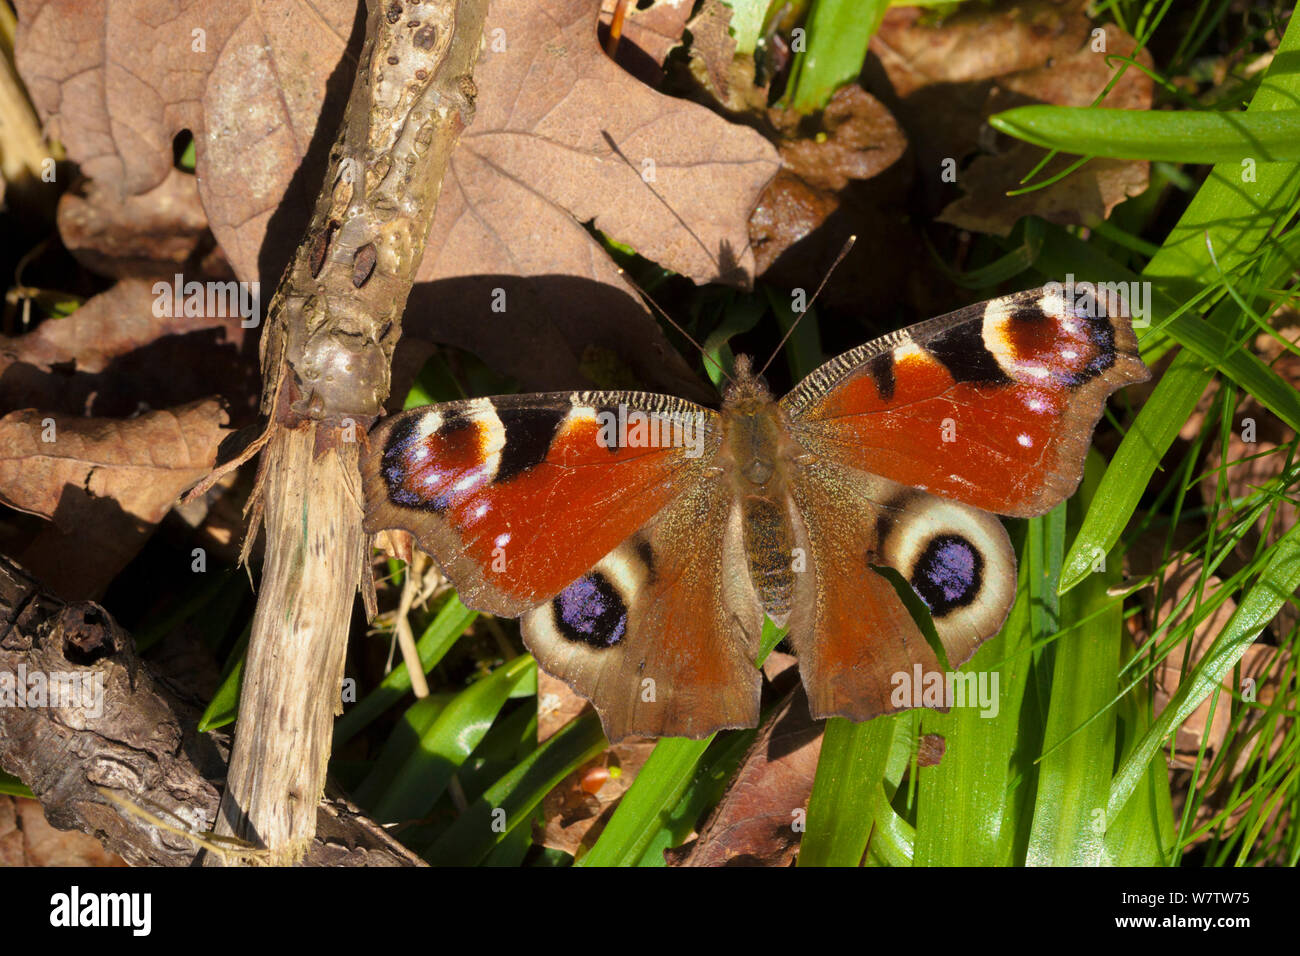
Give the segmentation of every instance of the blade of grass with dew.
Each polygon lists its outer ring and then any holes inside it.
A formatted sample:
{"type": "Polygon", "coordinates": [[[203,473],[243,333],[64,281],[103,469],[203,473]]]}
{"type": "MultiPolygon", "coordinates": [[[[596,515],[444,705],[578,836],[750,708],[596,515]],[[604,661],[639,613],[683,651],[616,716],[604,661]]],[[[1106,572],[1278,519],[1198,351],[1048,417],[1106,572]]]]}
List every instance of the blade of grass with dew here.
{"type": "Polygon", "coordinates": [[[1300,583],[1300,525],[1294,525],[1274,545],[1258,578],[1242,600],[1226,625],[1205,654],[1182,680],[1176,692],[1121,766],[1111,785],[1106,818],[1115,820],[1134,792],[1164,740],[1212,693],[1222,689],[1222,680],[1288,600],[1293,600],[1300,583]]]}
{"type": "MultiPolygon", "coordinates": [[[[350,708],[335,724],[334,747],[338,747],[352,737],[372,720],[402,698],[411,689],[411,678],[405,666],[398,666],[385,676],[380,685],[350,708]]],[[[426,628],[417,643],[417,651],[423,668],[426,674],[436,665],[477,617],[479,613],[464,606],[454,592],[426,628]]]]}
{"type": "Polygon", "coordinates": [[[1029,578],[1034,575],[1030,551],[1058,552],[1063,545],[1063,530],[1042,517],[1026,522],[1027,529],[1020,562],[1016,600],[1001,631],[982,646],[965,669],[978,674],[987,672],[989,681],[995,680],[997,713],[987,718],[978,707],[959,707],[947,714],[926,712],[922,718],[924,732],[942,734],[948,746],[937,767],[920,768],[914,862],[917,866],[944,865],[988,866],[1012,864],[1018,818],[1029,798],[1024,783],[1017,784],[1017,772],[1014,761],[1020,736],[1021,713],[1032,668],[1034,600],[1029,578]]]}
{"type": "Polygon", "coordinates": [[[1300,160],[1300,109],[1279,109],[1247,113],[1220,111],[1157,111],[1039,105],[1012,108],[989,117],[988,123],[1000,132],[1041,147],[1082,155],[1137,160],[1159,160],[1190,164],[1241,163],[1248,158],[1255,163],[1300,160]]]}
{"type": "MultiPolygon", "coordinates": [[[[661,738],[632,785],[623,796],[609,822],[594,845],[576,864],[582,866],[633,866],[641,860],[653,839],[671,823],[673,812],[696,777],[697,766],[717,734],[699,740],[680,738],[661,738]]],[[[765,617],[755,666],[759,668],[785,633],[765,617]]]]}
{"type": "MultiPolygon", "coordinates": [[[[1106,861],[1104,809],[1114,763],[1117,716],[1113,703],[1117,694],[1123,617],[1121,600],[1108,596],[1107,590],[1119,577],[1118,562],[1111,562],[1062,599],[1062,622],[1070,628],[1055,645],[1052,684],[1026,864],[1031,865],[1097,866],[1106,861]]],[[[1097,452],[1089,454],[1080,491],[1069,502],[1070,523],[1077,525],[1100,482],[1103,465],[1097,452]]]]}
{"type": "Polygon", "coordinates": [[[877,30],[889,6],[889,0],[815,0],[805,21],[806,50],[796,53],[789,81],[789,92],[785,98],[787,105],[798,113],[810,113],[824,108],[838,88],[855,80],[862,69],[871,37],[877,30]]]}
{"type": "Polygon", "coordinates": [[[859,866],[865,853],[873,822],[876,798],[881,786],[895,734],[899,727],[899,713],[857,723],[841,718],[831,718],[827,722],[807,814],[807,828],[801,841],[798,866],[859,866]]]}
{"type": "Polygon", "coordinates": [[[457,819],[422,855],[433,865],[475,865],[483,861],[514,828],[529,821],[533,812],[545,796],[561,781],[581,765],[602,753],[608,746],[596,715],[586,715],[569,723],[490,787],[462,813],[457,819]]]}
{"type": "Polygon", "coordinates": [[[488,676],[477,681],[454,696],[420,737],[414,740],[406,758],[375,804],[373,816],[382,823],[414,819],[426,815],[444,791],[453,776],[490,729],[514,688],[536,674],[536,664],[531,656],[524,654],[497,668],[488,676]]]}

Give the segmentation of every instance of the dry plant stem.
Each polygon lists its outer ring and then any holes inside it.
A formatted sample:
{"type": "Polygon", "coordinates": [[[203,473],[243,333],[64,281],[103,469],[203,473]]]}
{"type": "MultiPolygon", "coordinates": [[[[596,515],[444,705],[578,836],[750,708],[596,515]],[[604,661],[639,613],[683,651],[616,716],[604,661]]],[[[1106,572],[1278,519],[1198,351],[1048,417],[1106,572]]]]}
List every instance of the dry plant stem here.
{"type": "Polygon", "coordinates": [[[268,848],[275,862],[293,862],[309,844],[316,824],[314,808],[324,786],[333,717],[339,710],[339,691],[354,589],[369,571],[357,466],[360,445],[388,395],[392,352],[400,334],[400,320],[421,258],[450,153],[473,113],[472,69],[479,52],[487,0],[369,0],[366,39],[353,89],[311,224],[269,307],[262,344],[263,410],[272,420],[252,504],[252,528],[265,517],[266,557],[244,675],[234,749],[217,830],[268,848]]]}
{"type": "Polygon", "coordinates": [[[395,622],[395,626],[399,647],[410,678],[413,695],[418,699],[428,697],[430,692],[419,656],[417,642],[409,621],[409,612],[422,588],[420,582],[422,577],[418,570],[426,561],[415,559],[411,564],[404,578],[403,589],[395,622]]]}

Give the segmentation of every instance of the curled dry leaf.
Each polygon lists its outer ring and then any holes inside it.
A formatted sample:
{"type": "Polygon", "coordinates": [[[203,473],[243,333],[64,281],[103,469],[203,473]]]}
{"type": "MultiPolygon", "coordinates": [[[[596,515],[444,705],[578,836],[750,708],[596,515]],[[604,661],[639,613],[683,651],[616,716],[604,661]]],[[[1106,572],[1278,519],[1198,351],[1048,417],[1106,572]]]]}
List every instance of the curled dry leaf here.
{"type": "Polygon", "coordinates": [[[50,519],[53,525],[37,536],[17,558],[21,564],[61,593],[78,598],[96,597],[129,561],[186,488],[207,473],[215,459],[217,446],[225,435],[226,414],[218,402],[208,400],[169,410],[160,410],[127,420],[73,418],[30,410],[13,412],[0,419],[0,501],[12,508],[50,519]]]}
{"type": "Polygon", "coordinates": [[[823,725],[809,716],[806,697],[800,683],[762,725],[725,795],[710,815],[695,841],[664,854],[674,866],[788,866],[797,853],[802,827],[795,826],[805,815],[821,748],[823,725]]]}
{"type": "MultiPolygon", "coordinates": [[[[648,382],[668,387],[690,375],[585,224],[698,281],[720,278],[743,284],[753,272],[745,223],[760,191],[778,167],[775,152],[760,135],[687,102],[656,94],[609,60],[597,41],[598,0],[500,0],[491,5],[483,55],[477,68],[478,114],[452,159],[416,289],[408,304],[407,332],[469,349],[528,387],[581,382],[580,352],[594,335],[629,359],[648,382]]],[[[275,280],[300,237],[353,72],[361,22],[356,0],[322,0],[304,7],[259,0],[197,6],[174,0],[19,0],[18,64],[39,111],[86,175],[135,195],[157,187],[172,168],[172,137],[187,127],[194,132],[200,196],[214,234],[239,278],[275,280]]]]}
{"type": "Polygon", "coordinates": [[[938,84],[976,82],[1042,66],[1061,48],[1076,49],[1087,38],[1090,24],[1084,12],[1085,0],[1032,0],[991,11],[984,5],[964,6],[937,24],[929,13],[920,7],[896,7],[889,10],[871,41],[871,50],[878,58],[897,96],[906,98],[922,88],[938,84]]]}
{"type": "Polygon", "coordinates": [[[896,187],[909,173],[897,165],[907,148],[907,138],[887,107],[858,85],[848,85],[837,91],[819,118],[804,118],[776,107],[766,113],[771,123],[785,134],[779,143],[784,169],[766,189],[750,221],[750,234],[759,268],[774,285],[801,286],[806,275],[824,272],[849,234],[858,234],[858,242],[842,267],[830,276],[824,295],[827,303],[861,307],[868,299],[876,310],[883,310],[897,291],[897,273],[914,271],[913,241],[879,227],[882,220],[901,219],[899,211],[889,212],[907,190],[896,187]],[[892,187],[884,188],[876,178],[888,169],[892,187]],[[903,257],[897,269],[884,266],[897,256],[903,257]],[[816,231],[835,215],[835,227],[816,231]],[[798,249],[781,259],[797,243],[798,249]]]}

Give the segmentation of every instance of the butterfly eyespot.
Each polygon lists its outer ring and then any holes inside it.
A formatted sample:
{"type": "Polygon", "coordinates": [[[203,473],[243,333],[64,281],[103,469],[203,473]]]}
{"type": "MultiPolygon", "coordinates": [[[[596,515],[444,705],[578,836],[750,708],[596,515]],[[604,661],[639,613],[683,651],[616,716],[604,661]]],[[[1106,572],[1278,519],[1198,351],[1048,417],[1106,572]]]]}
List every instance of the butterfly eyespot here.
{"type": "Polygon", "coordinates": [[[583,643],[597,649],[604,649],[618,644],[624,637],[627,623],[627,605],[617,590],[601,572],[593,572],[574,582],[552,600],[555,626],[562,636],[569,640],[583,643]]]}
{"type": "Polygon", "coordinates": [[[969,605],[978,597],[982,584],[984,560],[978,549],[967,539],[953,534],[940,534],[928,542],[915,563],[910,582],[913,588],[935,617],[941,617],[958,608],[969,605]]]}

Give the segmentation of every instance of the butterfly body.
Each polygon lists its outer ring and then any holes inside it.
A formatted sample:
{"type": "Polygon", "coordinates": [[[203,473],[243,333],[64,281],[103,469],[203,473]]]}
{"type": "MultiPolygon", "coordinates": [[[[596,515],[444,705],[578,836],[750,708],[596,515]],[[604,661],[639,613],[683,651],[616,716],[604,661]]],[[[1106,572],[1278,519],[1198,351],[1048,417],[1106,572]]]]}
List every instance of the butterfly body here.
{"type": "Polygon", "coordinates": [[[942,667],[885,568],[897,573],[928,608],[948,667],[959,667],[1002,625],[1015,594],[1015,558],[1005,531],[993,514],[1038,515],[1074,491],[1092,430],[1111,391],[1147,376],[1127,321],[1037,290],[984,303],[886,336],[826,363],[779,400],[742,359],[717,411],[675,398],[638,392],[571,392],[478,399],[414,410],[381,422],[363,464],[368,531],[403,527],[440,563],[468,605],[520,618],[525,642],[541,666],[596,703],[609,737],[668,734],[699,737],[723,727],[755,725],[762,677],[754,665],[764,614],[789,630],[814,715],[863,719],[911,705],[893,693],[898,676],[942,667]]]}

